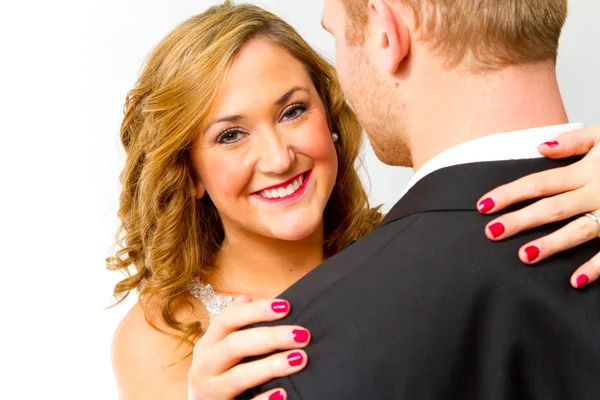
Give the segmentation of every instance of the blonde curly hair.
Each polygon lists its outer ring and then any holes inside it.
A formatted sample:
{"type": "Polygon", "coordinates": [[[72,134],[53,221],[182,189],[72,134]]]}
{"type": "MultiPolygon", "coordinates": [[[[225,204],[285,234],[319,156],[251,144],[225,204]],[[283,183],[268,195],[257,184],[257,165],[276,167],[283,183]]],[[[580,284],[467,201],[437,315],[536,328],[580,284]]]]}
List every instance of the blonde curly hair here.
{"type": "MultiPolygon", "coordinates": [[[[121,221],[114,255],[107,259],[108,270],[122,270],[128,276],[115,286],[113,293],[119,304],[133,290],[139,290],[142,299],[158,298],[162,317],[166,325],[180,332],[183,340],[194,340],[203,332],[200,322],[183,322],[174,317],[178,301],[184,298],[190,280],[207,275],[224,239],[224,231],[218,212],[207,195],[199,200],[194,197],[194,179],[188,148],[197,137],[214,101],[229,65],[244,45],[257,37],[264,38],[285,49],[305,66],[327,111],[330,128],[341,136],[337,145],[339,166],[336,185],[324,211],[324,255],[329,256],[337,253],[350,243],[370,232],[382,218],[378,208],[371,208],[356,169],[362,138],[362,130],[354,113],[346,102],[332,65],[317,54],[290,25],[271,13],[252,5],[234,5],[228,1],[182,23],[160,42],[151,53],[135,86],[127,95],[120,135],[126,154],[125,165],[121,175],[122,192],[118,214],[121,221]]],[[[157,329],[150,317],[149,308],[145,307],[146,320],[157,329]]]]}

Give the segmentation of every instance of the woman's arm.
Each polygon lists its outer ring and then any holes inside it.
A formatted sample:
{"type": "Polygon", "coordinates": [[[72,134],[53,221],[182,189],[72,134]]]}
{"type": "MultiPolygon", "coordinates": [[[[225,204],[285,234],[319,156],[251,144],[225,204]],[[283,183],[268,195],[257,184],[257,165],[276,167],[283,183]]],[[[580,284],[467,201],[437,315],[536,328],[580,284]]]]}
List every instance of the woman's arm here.
{"type": "MultiPolygon", "coordinates": [[[[232,305],[226,308],[212,321],[204,334],[194,345],[188,344],[180,345],[181,340],[158,331],[148,324],[141,305],[136,305],[122,321],[114,336],[113,347],[113,364],[117,380],[120,399],[193,400],[198,399],[229,400],[249,389],[273,379],[298,372],[307,365],[307,354],[302,350],[310,341],[310,333],[302,327],[288,325],[242,329],[248,325],[281,319],[290,313],[289,302],[281,300],[262,300],[254,302],[247,296],[238,296],[232,305]],[[268,354],[260,360],[239,364],[244,358],[268,354]]],[[[208,320],[203,306],[191,304],[195,309],[180,310],[177,319],[190,322],[208,320]]],[[[286,399],[286,392],[282,389],[273,389],[258,396],[253,400],[286,399]]],[[[165,325],[157,323],[158,327],[172,333],[178,333],[165,325]]],[[[156,312],[152,321],[160,321],[156,312]]]]}
{"type": "MultiPolygon", "coordinates": [[[[194,348],[189,344],[180,345],[180,340],[160,332],[150,326],[145,319],[141,304],[136,304],[122,320],[114,335],[112,350],[112,359],[120,400],[149,399],[187,399],[187,374],[192,361],[192,357],[188,357],[173,366],[169,366],[191,352],[194,348]]],[[[194,312],[197,320],[202,317],[199,312],[194,312]]],[[[166,325],[159,324],[161,329],[167,329],[166,325]]]]}

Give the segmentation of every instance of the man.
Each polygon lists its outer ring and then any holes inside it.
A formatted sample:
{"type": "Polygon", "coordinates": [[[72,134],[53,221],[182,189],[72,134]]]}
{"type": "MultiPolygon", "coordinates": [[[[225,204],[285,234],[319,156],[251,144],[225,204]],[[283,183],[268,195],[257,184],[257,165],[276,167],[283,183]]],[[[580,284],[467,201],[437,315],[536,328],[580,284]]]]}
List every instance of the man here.
{"type": "MultiPolygon", "coordinates": [[[[586,261],[598,251],[597,240],[547,260],[544,268],[521,268],[515,254],[522,243],[551,232],[556,226],[547,226],[494,245],[479,235],[485,226],[475,206],[479,194],[524,175],[566,164],[536,157],[530,149],[575,126],[568,123],[555,75],[555,63],[559,37],[567,14],[567,0],[325,0],[323,26],[336,37],[337,70],[347,97],[359,116],[379,159],[390,165],[414,166],[416,172],[408,191],[374,232],[323,264],[279,297],[290,300],[294,311],[289,318],[276,324],[297,324],[310,330],[313,339],[307,350],[311,362],[306,370],[255,389],[255,395],[276,387],[285,387],[289,399],[321,400],[329,399],[600,399],[600,290],[597,285],[578,291],[565,284],[574,267],[586,261]]],[[[489,227],[489,236],[501,237],[506,227],[497,224],[489,227]]]]}

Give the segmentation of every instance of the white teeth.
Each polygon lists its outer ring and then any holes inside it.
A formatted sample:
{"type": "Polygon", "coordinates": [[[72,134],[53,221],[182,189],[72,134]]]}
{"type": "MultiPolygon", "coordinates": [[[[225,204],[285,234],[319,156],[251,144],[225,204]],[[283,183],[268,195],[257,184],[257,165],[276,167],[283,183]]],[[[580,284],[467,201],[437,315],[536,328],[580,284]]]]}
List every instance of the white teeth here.
{"type": "Polygon", "coordinates": [[[303,175],[301,175],[285,188],[281,187],[277,189],[265,190],[259,193],[263,197],[271,199],[275,199],[292,195],[296,191],[303,185],[304,179],[303,175]]]}

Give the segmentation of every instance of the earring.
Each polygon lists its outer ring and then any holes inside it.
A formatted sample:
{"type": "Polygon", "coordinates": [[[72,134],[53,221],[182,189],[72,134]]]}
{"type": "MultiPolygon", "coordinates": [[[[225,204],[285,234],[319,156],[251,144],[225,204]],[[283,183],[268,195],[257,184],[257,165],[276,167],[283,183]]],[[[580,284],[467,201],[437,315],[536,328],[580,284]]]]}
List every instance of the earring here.
{"type": "Polygon", "coordinates": [[[332,138],[334,143],[337,143],[339,139],[339,135],[338,134],[334,132],[333,134],[332,132],[332,138]]]}

